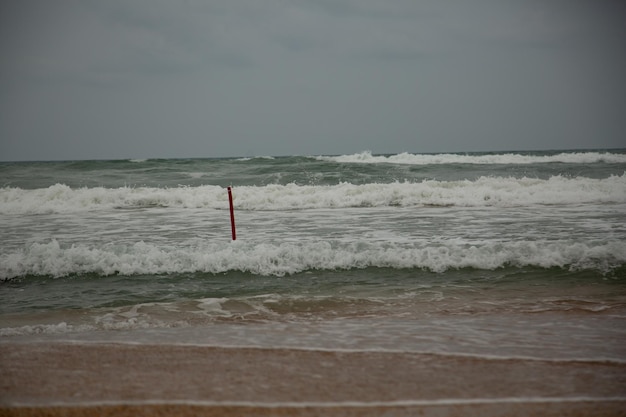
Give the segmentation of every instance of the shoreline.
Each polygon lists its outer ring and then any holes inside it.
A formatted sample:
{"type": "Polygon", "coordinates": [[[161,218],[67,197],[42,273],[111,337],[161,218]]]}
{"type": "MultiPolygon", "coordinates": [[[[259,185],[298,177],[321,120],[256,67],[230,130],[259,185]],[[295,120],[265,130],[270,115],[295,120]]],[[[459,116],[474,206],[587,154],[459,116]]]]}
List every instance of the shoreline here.
{"type": "Polygon", "coordinates": [[[300,350],[296,349],[95,343],[83,344],[55,342],[51,343],[0,343],[0,416],[34,416],[133,415],[292,415],[303,416],[326,415],[377,415],[406,416],[422,413],[427,416],[474,415],[492,416],[517,415],[626,415],[626,364],[598,362],[556,362],[518,359],[495,359],[451,356],[404,352],[359,352],[300,350]]]}
{"type": "Polygon", "coordinates": [[[544,416],[577,417],[584,416],[605,417],[626,416],[626,400],[598,399],[591,401],[587,400],[556,402],[546,401],[489,403],[398,405],[328,405],[322,406],[311,404],[299,406],[281,405],[210,405],[165,403],[161,404],[78,405],[74,406],[4,407],[0,406],[0,416],[13,417],[80,417],[98,415],[106,415],[126,417],[139,416],[202,416],[207,417],[222,416],[226,417],[243,416],[297,416],[302,417],[325,416],[381,416],[405,417],[417,415],[431,417],[480,416],[485,417],[544,416]]]}

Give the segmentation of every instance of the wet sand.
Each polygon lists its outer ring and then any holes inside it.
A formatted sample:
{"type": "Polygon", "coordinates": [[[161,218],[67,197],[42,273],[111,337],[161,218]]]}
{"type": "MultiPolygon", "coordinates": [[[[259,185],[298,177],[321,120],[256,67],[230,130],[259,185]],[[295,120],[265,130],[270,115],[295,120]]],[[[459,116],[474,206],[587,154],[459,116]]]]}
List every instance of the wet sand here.
{"type": "Polygon", "coordinates": [[[0,416],[84,416],[88,415],[145,416],[177,415],[222,416],[379,416],[524,416],[626,416],[626,364],[600,361],[555,361],[487,358],[392,352],[358,352],[158,345],[42,343],[17,344],[3,342],[0,346],[0,416]]]}

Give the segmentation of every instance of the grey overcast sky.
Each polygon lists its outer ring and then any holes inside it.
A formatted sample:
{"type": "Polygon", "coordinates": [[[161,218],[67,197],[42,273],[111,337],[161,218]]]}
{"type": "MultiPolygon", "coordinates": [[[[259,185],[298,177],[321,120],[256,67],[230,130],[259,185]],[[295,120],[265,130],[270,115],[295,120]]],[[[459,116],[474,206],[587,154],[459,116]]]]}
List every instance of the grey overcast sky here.
{"type": "Polygon", "coordinates": [[[3,0],[0,4],[0,160],[102,159],[344,154],[369,150],[375,153],[489,151],[626,147],[626,0],[200,0],[3,0]]]}

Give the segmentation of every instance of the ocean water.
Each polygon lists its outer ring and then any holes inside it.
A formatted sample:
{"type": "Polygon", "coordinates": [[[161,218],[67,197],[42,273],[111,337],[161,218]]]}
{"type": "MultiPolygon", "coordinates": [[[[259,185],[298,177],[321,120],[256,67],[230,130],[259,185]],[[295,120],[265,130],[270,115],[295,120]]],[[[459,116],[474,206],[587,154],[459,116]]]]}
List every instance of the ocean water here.
{"type": "Polygon", "coordinates": [[[367,152],[335,156],[301,156],[207,159],[179,159],[0,163],[0,342],[31,341],[106,341],[414,352],[550,360],[592,360],[626,362],[626,150],[373,155],[367,152]],[[227,187],[232,186],[238,240],[232,241],[227,187]]]}

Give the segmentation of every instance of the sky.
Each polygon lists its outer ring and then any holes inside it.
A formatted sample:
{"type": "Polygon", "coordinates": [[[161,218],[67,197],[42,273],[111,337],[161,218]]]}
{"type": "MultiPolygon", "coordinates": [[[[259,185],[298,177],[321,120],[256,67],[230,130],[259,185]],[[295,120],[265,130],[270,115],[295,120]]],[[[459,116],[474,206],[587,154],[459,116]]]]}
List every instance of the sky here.
{"type": "Polygon", "coordinates": [[[626,140],[626,2],[619,0],[184,0],[3,0],[0,4],[0,157],[1,161],[352,154],[368,150],[374,153],[427,153],[559,149],[625,148],[626,140]]]}

